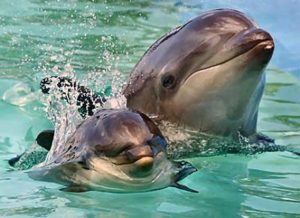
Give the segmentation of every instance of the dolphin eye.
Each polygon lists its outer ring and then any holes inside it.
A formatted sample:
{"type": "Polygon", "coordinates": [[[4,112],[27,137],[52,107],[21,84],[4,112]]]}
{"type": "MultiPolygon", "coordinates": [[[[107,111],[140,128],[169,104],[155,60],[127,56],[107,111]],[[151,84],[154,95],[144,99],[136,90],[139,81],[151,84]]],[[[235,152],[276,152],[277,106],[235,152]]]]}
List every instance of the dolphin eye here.
{"type": "Polygon", "coordinates": [[[163,87],[170,89],[174,88],[175,84],[175,77],[172,75],[165,75],[167,76],[163,76],[161,80],[163,87]]]}

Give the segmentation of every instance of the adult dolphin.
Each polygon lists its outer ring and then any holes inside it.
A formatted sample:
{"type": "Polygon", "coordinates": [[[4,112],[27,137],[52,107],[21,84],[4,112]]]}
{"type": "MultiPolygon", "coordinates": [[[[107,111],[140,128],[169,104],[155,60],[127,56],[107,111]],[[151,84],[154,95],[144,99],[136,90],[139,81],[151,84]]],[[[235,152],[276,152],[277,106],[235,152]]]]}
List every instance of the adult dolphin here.
{"type": "Polygon", "coordinates": [[[124,90],[124,94],[127,99],[127,106],[147,114],[155,114],[161,119],[177,123],[205,133],[226,136],[239,131],[245,136],[250,136],[256,133],[258,108],[265,85],[265,75],[264,70],[272,56],[274,48],[274,42],[269,33],[259,27],[242,13],[235,10],[219,9],[207,12],[193,19],[161,38],[151,46],[134,68],[127,85],[124,90]]]}

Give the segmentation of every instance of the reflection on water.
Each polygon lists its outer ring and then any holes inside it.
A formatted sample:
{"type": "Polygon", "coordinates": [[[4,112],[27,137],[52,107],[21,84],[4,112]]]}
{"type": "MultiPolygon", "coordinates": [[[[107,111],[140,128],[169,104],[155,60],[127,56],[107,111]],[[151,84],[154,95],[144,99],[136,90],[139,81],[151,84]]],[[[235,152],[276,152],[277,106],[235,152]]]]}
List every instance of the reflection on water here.
{"type": "Polygon", "coordinates": [[[65,1],[21,0],[17,1],[3,0],[0,4],[0,126],[0,213],[4,216],[59,216],[63,214],[70,217],[91,216],[177,216],[234,217],[245,216],[264,217],[272,215],[289,216],[300,214],[300,178],[299,157],[288,152],[268,153],[252,156],[235,155],[195,158],[190,161],[200,170],[184,181],[186,185],[199,191],[199,194],[188,193],[173,188],[147,193],[122,195],[98,192],[91,192],[78,194],[61,192],[58,185],[34,181],[28,178],[25,172],[17,172],[10,169],[6,160],[23,152],[30,145],[37,133],[44,129],[53,128],[46,116],[40,101],[27,96],[26,87],[32,90],[37,90],[39,80],[45,75],[56,75],[66,70],[74,71],[77,78],[96,88],[104,88],[96,82],[101,78],[105,86],[111,83],[114,72],[121,72],[119,84],[124,81],[131,69],[149,45],[166,32],[203,11],[218,7],[236,8],[248,14],[273,35],[276,42],[275,54],[267,71],[267,86],[260,109],[258,129],[264,133],[275,138],[278,144],[300,146],[300,84],[299,80],[300,46],[298,42],[300,16],[299,11],[299,2],[291,0],[283,1],[268,0],[260,2],[230,0],[202,1],[195,0],[183,1],[172,0],[164,1],[69,0],[65,1]],[[11,101],[11,95],[3,99],[3,94],[17,84],[23,84],[24,90],[18,94],[27,97],[24,106],[17,106],[11,101]]]}

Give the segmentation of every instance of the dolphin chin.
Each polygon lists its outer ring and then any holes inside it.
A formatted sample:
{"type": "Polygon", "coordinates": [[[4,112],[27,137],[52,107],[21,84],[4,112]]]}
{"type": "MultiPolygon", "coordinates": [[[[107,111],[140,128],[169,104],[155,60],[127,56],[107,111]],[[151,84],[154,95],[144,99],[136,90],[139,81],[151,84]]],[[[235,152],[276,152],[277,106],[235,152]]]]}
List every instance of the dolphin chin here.
{"type": "Polygon", "coordinates": [[[257,24],[238,11],[226,9],[219,9],[210,11],[193,19],[160,39],[152,45],[132,71],[131,77],[123,92],[127,100],[127,106],[148,114],[155,114],[161,119],[173,122],[193,129],[212,134],[226,136],[240,131],[243,135],[248,136],[256,133],[256,123],[259,103],[261,99],[265,83],[265,75],[264,70],[273,55],[274,43],[270,34],[264,30],[259,28],[257,24]]]}

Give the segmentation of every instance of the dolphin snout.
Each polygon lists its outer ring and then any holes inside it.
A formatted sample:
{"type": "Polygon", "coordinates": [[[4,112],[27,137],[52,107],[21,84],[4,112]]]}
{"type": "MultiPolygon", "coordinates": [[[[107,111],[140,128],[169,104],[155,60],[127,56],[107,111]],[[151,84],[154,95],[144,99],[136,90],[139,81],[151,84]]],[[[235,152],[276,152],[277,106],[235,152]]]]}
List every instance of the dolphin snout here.
{"type": "Polygon", "coordinates": [[[149,169],[153,166],[154,158],[162,152],[166,151],[166,143],[165,139],[159,136],[156,136],[146,142],[146,144],[142,146],[138,146],[130,149],[126,151],[126,155],[129,162],[134,162],[136,166],[147,169],[149,169]]]}
{"type": "Polygon", "coordinates": [[[267,41],[274,46],[274,44],[272,36],[266,31],[262,29],[258,28],[250,28],[252,29],[245,31],[246,32],[240,34],[244,35],[241,37],[243,38],[242,40],[243,44],[248,44],[248,46],[252,46],[253,47],[263,42],[267,42],[267,41]]]}
{"type": "Polygon", "coordinates": [[[151,146],[144,145],[146,146],[142,146],[136,147],[127,151],[126,154],[130,162],[134,162],[134,163],[138,168],[142,169],[147,170],[151,169],[153,165],[154,159],[153,153],[150,147],[151,146]]]}
{"type": "Polygon", "coordinates": [[[251,47],[252,52],[251,56],[250,54],[248,55],[253,57],[252,58],[253,63],[258,65],[259,66],[264,66],[268,63],[271,58],[272,57],[275,45],[272,36],[266,31],[262,29],[254,29],[245,34],[244,37],[243,41],[251,47]]]}
{"type": "Polygon", "coordinates": [[[225,45],[226,46],[225,53],[232,57],[228,58],[230,59],[247,52],[252,49],[261,44],[266,46],[259,46],[263,48],[267,47],[266,48],[267,50],[272,52],[274,47],[274,42],[272,36],[266,31],[262,29],[254,27],[251,28],[238,33],[229,40],[225,45]]]}

